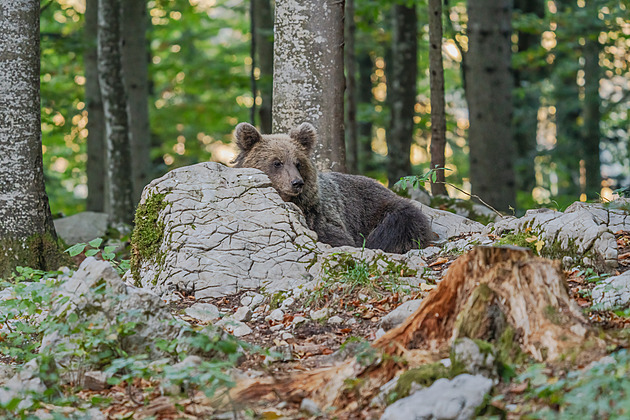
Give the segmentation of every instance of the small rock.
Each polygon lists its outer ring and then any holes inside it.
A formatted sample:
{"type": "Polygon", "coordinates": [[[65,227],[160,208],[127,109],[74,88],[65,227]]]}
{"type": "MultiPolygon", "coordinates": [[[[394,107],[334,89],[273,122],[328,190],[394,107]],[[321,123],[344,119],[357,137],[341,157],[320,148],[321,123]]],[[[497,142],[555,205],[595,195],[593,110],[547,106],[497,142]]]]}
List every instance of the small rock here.
{"type": "Polygon", "coordinates": [[[185,313],[189,316],[203,322],[214,322],[220,318],[220,314],[219,310],[215,305],[208,303],[198,302],[193,305],[185,310],[185,313]]]}
{"type": "Polygon", "coordinates": [[[386,331],[391,329],[397,326],[406,320],[411,314],[417,310],[421,303],[423,299],[414,299],[416,300],[411,300],[404,303],[399,306],[391,312],[382,318],[381,323],[381,327],[386,331]]]}
{"type": "Polygon", "coordinates": [[[397,420],[442,419],[467,420],[473,417],[477,408],[484,402],[485,395],[489,392],[493,385],[492,380],[479,375],[462,374],[450,380],[443,378],[436,381],[429,387],[418,391],[407,397],[399,400],[387,407],[380,420],[397,420]]]}
{"type": "Polygon", "coordinates": [[[102,371],[89,371],[85,373],[83,379],[83,386],[87,389],[94,391],[101,391],[106,389],[110,386],[107,382],[112,375],[102,371]]]}
{"type": "Polygon", "coordinates": [[[247,306],[252,310],[253,310],[260,306],[265,299],[265,297],[261,294],[251,292],[247,292],[241,299],[241,305],[246,306],[247,306]]]}
{"type": "Polygon", "coordinates": [[[337,316],[334,316],[328,319],[328,321],[329,324],[339,324],[343,323],[343,319],[341,317],[337,316]]]}
{"type": "Polygon", "coordinates": [[[249,307],[245,306],[239,307],[232,316],[232,318],[238,321],[245,322],[250,321],[252,317],[252,313],[249,307]]]}
{"type": "Polygon", "coordinates": [[[562,259],[562,265],[565,270],[569,270],[574,264],[574,260],[572,257],[568,256],[564,256],[562,259]]]}
{"type": "Polygon", "coordinates": [[[292,324],[295,326],[300,324],[306,321],[308,319],[302,316],[295,316],[293,319],[292,324]]]}
{"type": "Polygon", "coordinates": [[[304,398],[301,403],[300,406],[300,411],[302,411],[312,416],[320,416],[321,414],[321,410],[317,403],[310,399],[306,398],[304,398]]]}
{"type": "Polygon", "coordinates": [[[310,316],[312,320],[316,321],[321,320],[327,317],[328,315],[328,308],[323,308],[321,309],[316,311],[312,310],[310,312],[310,316]]]}
{"type": "Polygon", "coordinates": [[[284,313],[280,308],[274,310],[265,318],[276,322],[282,322],[284,319],[284,313]]]}
{"type": "Polygon", "coordinates": [[[281,336],[282,340],[290,340],[294,338],[294,335],[288,332],[283,332],[281,336]]]}
{"type": "Polygon", "coordinates": [[[283,329],[284,327],[284,325],[282,324],[278,324],[270,327],[270,331],[275,332],[283,329]]]}
{"type": "Polygon", "coordinates": [[[626,271],[620,275],[607,278],[596,285],[592,292],[593,303],[597,309],[608,310],[625,307],[630,305],[630,271],[626,271]]]}
{"type": "Polygon", "coordinates": [[[103,236],[107,233],[108,221],[108,213],[86,212],[82,212],[63,218],[55,219],[54,223],[57,234],[69,245],[73,245],[79,243],[86,243],[92,240],[103,236]]]}
{"type": "Polygon", "coordinates": [[[287,310],[292,305],[295,303],[295,298],[291,297],[287,297],[282,303],[280,307],[283,310],[287,310]]]}
{"type": "Polygon", "coordinates": [[[347,321],[346,320],[346,324],[350,326],[353,325],[357,324],[358,322],[356,318],[352,318],[347,321]]]}
{"type": "Polygon", "coordinates": [[[252,329],[244,323],[239,321],[234,320],[230,318],[224,318],[216,323],[217,326],[221,326],[226,331],[232,334],[236,337],[241,337],[252,333],[252,329]]]}
{"type": "Polygon", "coordinates": [[[437,254],[441,251],[441,248],[434,246],[430,246],[420,250],[420,257],[421,257],[426,260],[432,257],[437,254]]]}

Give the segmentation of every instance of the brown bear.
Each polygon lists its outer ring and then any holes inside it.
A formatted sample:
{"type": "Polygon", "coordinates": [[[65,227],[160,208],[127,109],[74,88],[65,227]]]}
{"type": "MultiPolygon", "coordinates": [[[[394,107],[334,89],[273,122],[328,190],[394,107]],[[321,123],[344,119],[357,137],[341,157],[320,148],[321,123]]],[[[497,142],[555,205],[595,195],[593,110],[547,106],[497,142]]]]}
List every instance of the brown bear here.
{"type": "Polygon", "coordinates": [[[317,233],[320,241],[335,246],[347,245],[381,250],[392,253],[405,253],[412,249],[426,246],[430,237],[429,220],[412,201],[399,196],[372,179],[362,176],[331,172],[318,173],[311,157],[318,136],[312,124],[304,123],[287,134],[263,135],[253,126],[247,123],[240,123],[235,130],[235,141],[240,151],[232,163],[237,167],[246,167],[259,169],[269,177],[273,186],[284,201],[295,203],[302,211],[309,227],[317,233]]]}

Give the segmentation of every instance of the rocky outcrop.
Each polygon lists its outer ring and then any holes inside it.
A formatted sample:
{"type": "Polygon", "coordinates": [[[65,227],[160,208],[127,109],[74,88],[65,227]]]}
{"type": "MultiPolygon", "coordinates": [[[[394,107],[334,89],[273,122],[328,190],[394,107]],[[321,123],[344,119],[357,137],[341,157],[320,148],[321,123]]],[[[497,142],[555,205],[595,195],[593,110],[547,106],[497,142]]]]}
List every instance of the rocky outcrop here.
{"type": "Polygon", "coordinates": [[[530,210],[521,218],[505,218],[487,226],[486,232],[501,235],[511,232],[525,233],[530,236],[536,236],[541,242],[540,255],[554,258],[565,256],[571,257],[579,263],[589,266],[595,266],[602,269],[609,269],[617,266],[618,251],[614,233],[621,230],[630,230],[629,200],[621,199],[611,203],[589,203],[575,202],[563,212],[555,211],[547,208],[530,210]]]}

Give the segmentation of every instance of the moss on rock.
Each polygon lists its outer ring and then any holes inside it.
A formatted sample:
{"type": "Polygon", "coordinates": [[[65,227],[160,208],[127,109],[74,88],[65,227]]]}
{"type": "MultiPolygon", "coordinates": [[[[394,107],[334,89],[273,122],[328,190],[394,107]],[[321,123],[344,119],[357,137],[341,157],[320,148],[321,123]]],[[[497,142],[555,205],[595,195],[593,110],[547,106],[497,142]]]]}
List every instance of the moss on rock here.
{"type": "Polygon", "coordinates": [[[141,286],[139,272],[142,262],[152,259],[158,263],[163,260],[164,256],[159,253],[160,246],[162,242],[165,227],[164,223],[160,218],[160,212],[165,209],[169,203],[165,200],[166,194],[159,193],[148,196],[144,203],[140,204],[136,211],[134,222],[135,226],[132,234],[131,243],[132,248],[131,263],[131,272],[136,286],[141,286]]]}

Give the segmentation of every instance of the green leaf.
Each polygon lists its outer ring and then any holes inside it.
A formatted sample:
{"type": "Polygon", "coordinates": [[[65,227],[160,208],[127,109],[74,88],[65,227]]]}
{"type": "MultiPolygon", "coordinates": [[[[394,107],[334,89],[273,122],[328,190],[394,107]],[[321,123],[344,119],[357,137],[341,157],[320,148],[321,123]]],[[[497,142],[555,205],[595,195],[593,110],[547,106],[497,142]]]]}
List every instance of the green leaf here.
{"type": "Polygon", "coordinates": [[[90,246],[91,246],[95,248],[99,248],[103,241],[103,239],[101,238],[97,238],[90,241],[88,242],[90,246]]]}
{"type": "Polygon", "coordinates": [[[74,257],[75,256],[83,252],[87,245],[88,244],[82,243],[78,243],[65,250],[65,252],[68,252],[70,256],[74,257]]]}
{"type": "Polygon", "coordinates": [[[85,252],[85,255],[89,257],[92,256],[96,255],[100,250],[98,249],[90,249],[85,252]]]}

